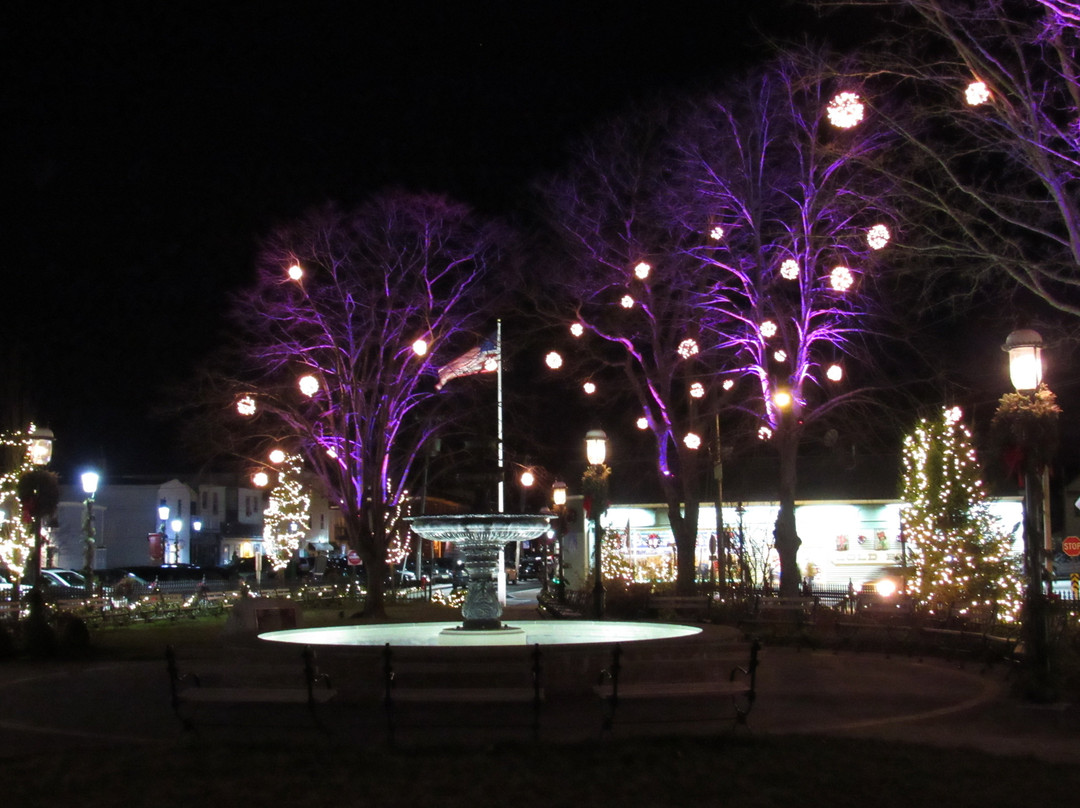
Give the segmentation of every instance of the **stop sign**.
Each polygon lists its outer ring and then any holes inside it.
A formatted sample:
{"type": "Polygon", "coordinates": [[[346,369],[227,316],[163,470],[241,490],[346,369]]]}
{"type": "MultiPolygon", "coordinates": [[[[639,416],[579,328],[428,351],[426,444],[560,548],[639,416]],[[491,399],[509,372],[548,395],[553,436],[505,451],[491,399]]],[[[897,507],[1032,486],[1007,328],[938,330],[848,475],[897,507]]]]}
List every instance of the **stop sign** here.
{"type": "Polygon", "coordinates": [[[1062,550],[1067,556],[1074,557],[1080,556],[1080,537],[1074,536],[1069,536],[1064,538],[1062,544],[1062,550]]]}
{"type": "Polygon", "coordinates": [[[361,564],[361,560],[359,554],[355,550],[351,550],[348,554],[347,558],[348,564],[352,566],[356,566],[361,564]]]}

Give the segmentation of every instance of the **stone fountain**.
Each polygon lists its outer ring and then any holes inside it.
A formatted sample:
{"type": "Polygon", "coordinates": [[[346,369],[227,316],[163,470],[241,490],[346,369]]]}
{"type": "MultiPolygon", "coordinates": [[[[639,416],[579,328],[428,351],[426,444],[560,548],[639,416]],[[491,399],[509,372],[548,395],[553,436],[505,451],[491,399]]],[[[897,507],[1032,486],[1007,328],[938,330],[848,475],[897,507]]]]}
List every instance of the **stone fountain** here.
{"type": "Polygon", "coordinates": [[[502,625],[501,619],[502,607],[498,595],[498,563],[501,552],[507,543],[528,541],[539,537],[549,528],[550,515],[487,514],[413,517],[407,520],[415,533],[424,539],[454,543],[462,556],[465,569],[469,577],[462,610],[463,624],[442,631],[445,642],[455,644],[491,644],[523,642],[524,629],[502,625]]]}

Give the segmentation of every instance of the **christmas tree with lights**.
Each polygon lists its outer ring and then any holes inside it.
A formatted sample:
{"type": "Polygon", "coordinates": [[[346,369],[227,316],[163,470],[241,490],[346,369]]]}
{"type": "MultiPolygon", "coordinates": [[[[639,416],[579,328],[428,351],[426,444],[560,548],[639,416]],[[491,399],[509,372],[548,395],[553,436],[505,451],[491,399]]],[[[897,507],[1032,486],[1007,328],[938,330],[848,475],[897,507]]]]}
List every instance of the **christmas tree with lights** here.
{"type": "Polygon", "coordinates": [[[299,455],[291,454],[281,463],[277,484],[271,492],[263,517],[264,528],[263,537],[265,555],[276,571],[285,568],[300,546],[301,541],[308,531],[310,516],[310,496],[302,481],[302,461],[299,455]]]}
{"type": "Polygon", "coordinates": [[[911,553],[914,575],[908,586],[910,594],[933,610],[962,615],[973,610],[995,614],[998,619],[1011,622],[1018,618],[1022,599],[1021,569],[1019,560],[1012,552],[1012,539],[990,512],[970,432],[962,422],[960,408],[949,408],[936,420],[923,419],[915,431],[905,439],[903,489],[903,527],[911,553]]]}

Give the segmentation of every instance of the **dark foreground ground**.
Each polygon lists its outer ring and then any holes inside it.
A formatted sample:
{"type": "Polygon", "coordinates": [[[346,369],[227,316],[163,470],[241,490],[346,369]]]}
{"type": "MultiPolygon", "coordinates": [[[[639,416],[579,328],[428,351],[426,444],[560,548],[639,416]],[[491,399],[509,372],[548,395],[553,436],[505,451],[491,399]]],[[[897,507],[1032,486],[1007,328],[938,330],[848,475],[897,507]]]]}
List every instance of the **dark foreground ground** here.
{"type": "Polygon", "coordinates": [[[631,805],[654,806],[802,806],[867,804],[882,808],[935,805],[979,806],[1073,805],[1080,793],[1080,714],[1074,699],[1037,707],[1009,696],[1010,672],[941,660],[779,647],[765,649],[749,732],[722,720],[619,728],[602,736],[595,704],[553,704],[543,719],[539,741],[531,742],[527,729],[499,734],[443,726],[431,716],[389,748],[377,701],[336,704],[321,730],[300,717],[267,722],[216,714],[195,732],[185,732],[170,708],[162,649],[170,642],[195,666],[232,659],[238,649],[261,654],[257,641],[224,637],[220,619],[112,630],[94,637],[95,654],[89,659],[0,662],[0,783],[4,806],[212,806],[249,803],[265,806],[471,806],[477,804],[527,806],[631,805]]]}

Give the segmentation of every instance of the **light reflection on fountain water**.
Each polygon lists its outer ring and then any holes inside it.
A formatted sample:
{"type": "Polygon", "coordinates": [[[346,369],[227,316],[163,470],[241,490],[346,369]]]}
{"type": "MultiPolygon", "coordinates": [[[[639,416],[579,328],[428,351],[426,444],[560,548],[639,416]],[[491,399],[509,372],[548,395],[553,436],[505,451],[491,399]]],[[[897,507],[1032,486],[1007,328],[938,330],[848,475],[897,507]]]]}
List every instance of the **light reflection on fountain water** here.
{"type": "Polygon", "coordinates": [[[425,516],[408,519],[414,532],[427,540],[453,542],[462,555],[469,578],[465,602],[462,608],[463,623],[409,623],[285,630],[260,634],[261,639],[277,642],[341,646],[431,646],[562,645],[640,641],[689,636],[700,632],[701,628],[667,624],[585,621],[520,621],[514,626],[504,626],[501,621],[502,608],[497,595],[497,563],[500,552],[507,543],[526,541],[539,537],[547,530],[551,515],[484,514],[479,515],[425,516]]]}

